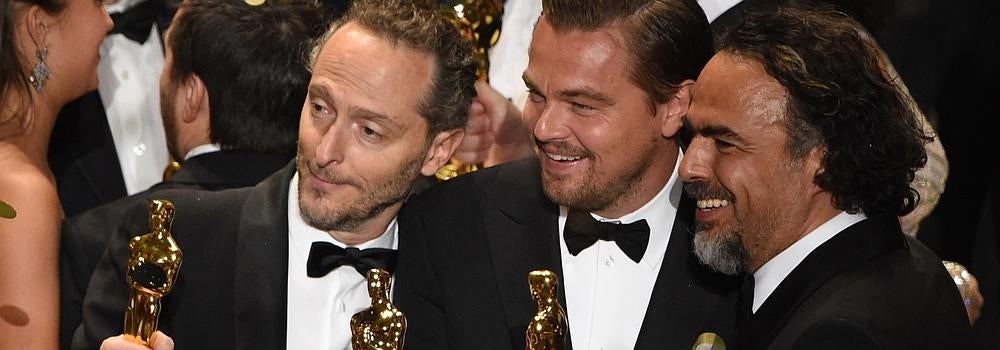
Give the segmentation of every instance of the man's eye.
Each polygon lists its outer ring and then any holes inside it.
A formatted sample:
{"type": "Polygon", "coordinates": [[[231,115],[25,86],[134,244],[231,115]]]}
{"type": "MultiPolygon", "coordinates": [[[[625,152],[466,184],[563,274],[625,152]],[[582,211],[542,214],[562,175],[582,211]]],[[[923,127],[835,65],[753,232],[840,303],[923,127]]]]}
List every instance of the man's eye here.
{"type": "Polygon", "coordinates": [[[594,108],[588,105],[583,104],[574,102],[571,102],[572,107],[577,110],[582,111],[590,111],[594,109],[594,108]]]}
{"type": "Polygon", "coordinates": [[[371,143],[381,143],[384,139],[384,137],[379,131],[372,127],[363,125],[359,125],[358,129],[361,138],[371,143]]]}
{"type": "Polygon", "coordinates": [[[534,90],[529,89],[528,92],[528,99],[532,102],[536,103],[540,103],[544,102],[544,97],[536,91],[534,90]]]}
{"type": "Polygon", "coordinates": [[[318,103],[310,103],[311,110],[313,114],[317,114],[325,112],[325,107],[322,105],[318,103]]]}
{"type": "Polygon", "coordinates": [[[721,150],[728,149],[735,147],[735,145],[726,141],[718,139],[714,139],[717,148],[721,150]]]}

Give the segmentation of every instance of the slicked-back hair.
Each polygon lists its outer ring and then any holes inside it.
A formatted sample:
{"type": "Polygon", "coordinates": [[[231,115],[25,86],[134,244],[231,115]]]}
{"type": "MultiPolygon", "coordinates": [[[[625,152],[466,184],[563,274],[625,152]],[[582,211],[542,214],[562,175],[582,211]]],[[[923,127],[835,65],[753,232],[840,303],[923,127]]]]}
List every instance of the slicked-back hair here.
{"type": "Polygon", "coordinates": [[[313,67],[322,48],[333,34],[346,23],[356,23],[367,31],[397,47],[410,48],[429,55],[433,58],[435,68],[433,80],[418,112],[427,120],[429,136],[439,132],[464,128],[468,118],[467,114],[472,99],[475,95],[476,63],[473,58],[471,43],[466,39],[443,13],[426,4],[399,0],[359,0],[354,3],[344,16],[330,26],[328,30],[312,47],[309,66],[313,67]]]}
{"type": "Polygon", "coordinates": [[[28,77],[32,63],[24,60],[28,57],[36,57],[34,52],[25,53],[19,52],[15,40],[24,40],[28,38],[16,38],[14,31],[14,3],[25,5],[22,10],[28,6],[37,5],[45,11],[52,14],[60,13],[66,8],[67,0],[0,0],[0,97],[4,103],[13,104],[0,109],[0,140],[22,133],[27,127],[30,122],[30,114],[29,109],[32,103],[31,87],[28,77]]]}
{"type": "Polygon", "coordinates": [[[687,79],[695,79],[713,54],[713,42],[711,29],[703,11],[695,0],[543,0],[543,19],[549,22],[556,31],[594,31],[606,28],[617,28],[631,59],[627,67],[632,81],[649,95],[653,102],[662,103],[672,96],[679,84],[687,79]]]}
{"type": "Polygon", "coordinates": [[[210,139],[224,149],[279,153],[294,153],[297,138],[298,122],[310,75],[302,58],[309,42],[322,34],[326,23],[325,12],[315,0],[268,0],[258,6],[252,6],[241,0],[186,0],[179,5],[183,11],[172,25],[168,39],[173,57],[170,81],[176,84],[196,74],[206,85],[210,109],[210,139]]]}
{"type": "Polygon", "coordinates": [[[915,171],[926,162],[924,144],[930,140],[924,134],[914,108],[908,104],[906,93],[884,68],[880,49],[858,23],[844,14],[828,11],[811,11],[791,8],[775,11],[751,14],[721,42],[720,51],[760,62],[769,75],[776,79],[788,92],[785,124],[789,134],[788,154],[794,159],[800,159],[816,147],[825,147],[821,171],[814,180],[822,188],[832,194],[834,207],[853,213],[861,210],[868,215],[902,215],[912,211],[919,199],[917,192],[909,187],[915,171]]]}

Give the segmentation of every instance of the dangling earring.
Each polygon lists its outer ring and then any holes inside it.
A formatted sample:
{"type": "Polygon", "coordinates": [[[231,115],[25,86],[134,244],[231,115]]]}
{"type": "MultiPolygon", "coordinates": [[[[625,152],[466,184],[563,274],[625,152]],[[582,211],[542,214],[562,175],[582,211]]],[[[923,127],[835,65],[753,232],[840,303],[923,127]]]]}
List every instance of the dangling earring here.
{"type": "Polygon", "coordinates": [[[34,67],[29,77],[29,82],[33,85],[37,92],[41,92],[47,81],[51,76],[51,72],[45,61],[47,59],[48,53],[47,47],[44,47],[36,51],[36,55],[39,61],[34,67]]]}

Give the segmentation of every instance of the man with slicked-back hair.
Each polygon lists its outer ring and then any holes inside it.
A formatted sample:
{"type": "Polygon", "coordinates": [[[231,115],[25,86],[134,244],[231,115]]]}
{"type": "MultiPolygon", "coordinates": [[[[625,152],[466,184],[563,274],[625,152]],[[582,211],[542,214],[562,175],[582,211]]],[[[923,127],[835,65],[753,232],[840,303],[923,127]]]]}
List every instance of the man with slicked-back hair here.
{"type": "Polygon", "coordinates": [[[693,201],[683,195],[675,170],[682,157],[678,133],[687,110],[692,82],[712,54],[712,36],[706,17],[695,1],[677,0],[546,0],[532,39],[524,80],[530,91],[523,116],[533,139],[536,156],[480,171],[434,187],[411,200],[401,214],[400,251],[395,301],[409,316],[408,347],[415,349],[525,349],[525,330],[537,310],[528,288],[528,272],[544,268],[560,275],[560,302],[566,308],[570,340],[574,349],[689,349],[701,333],[711,332],[731,339],[733,308],[728,297],[735,287],[733,281],[704,267],[690,254],[693,201]]]}

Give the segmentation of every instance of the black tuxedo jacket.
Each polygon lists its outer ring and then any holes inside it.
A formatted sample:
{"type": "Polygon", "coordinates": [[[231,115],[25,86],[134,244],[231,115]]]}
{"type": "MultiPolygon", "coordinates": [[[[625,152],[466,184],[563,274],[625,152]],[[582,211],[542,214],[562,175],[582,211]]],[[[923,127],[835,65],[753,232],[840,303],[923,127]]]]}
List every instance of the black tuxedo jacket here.
{"type": "Polygon", "coordinates": [[[971,337],[971,330],[961,297],[939,258],[918,242],[903,235],[896,217],[872,217],[851,226],[810,253],[778,286],[745,325],[741,325],[739,350],[763,349],[965,349],[971,337]]]}
{"type": "Polygon", "coordinates": [[[91,276],[108,243],[108,239],[115,225],[120,222],[128,209],[134,206],[146,204],[164,190],[172,189],[203,190],[213,191],[241,187],[253,186],[291,161],[292,154],[276,154],[236,151],[219,151],[193,157],[185,162],[183,167],[169,180],[155,185],[148,190],[90,210],[63,221],[61,239],[60,298],[61,318],[60,337],[62,344],[69,346],[74,331],[80,323],[83,298],[91,276]]]}
{"type": "MultiPolygon", "coordinates": [[[[284,349],[286,334],[287,267],[288,246],[287,235],[287,207],[289,182],[295,170],[294,162],[255,186],[215,192],[162,190],[156,197],[171,200],[176,208],[172,232],[183,253],[183,262],[173,291],[163,298],[158,328],[173,338],[178,349],[284,349]]],[[[74,333],[72,349],[96,349],[104,339],[122,333],[125,308],[129,294],[123,273],[129,254],[127,242],[131,237],[148,232],[148,203],[139,202],[126,209],[124,221],[111,232],[108,247],[91,278],[84,301],[82,325],[74,333]]]]}
{"type": "Polygon", "coordinates": [[[60,201],[66,217],[70,217],[92,208],[126,197],[127,193],[118,158],[102,101],[97,91],[95,90],[64,106],[57,119],[53,129],[48,154],[49,164],[55,178],[60,201]]]}
{"type": "MultiPolygon", "coordinates": [[[[409,317],[405,347],[412,349],[525,349],[525,328],[538,308],[529,293],[527,278],[529,271],[546,268],[562,275],[557,219],[559,207],[547,199],[542,192],[538,160],[533,158],[526,159],[487,169],[440,184],[411,199],[400,214],[399,257],[396,273],[394,303],[409,317]]],[[[680,206],[662,266],[655,283],[647,313],[636,317],[645,317],[635,349],[688,349],[701,332],[715,332],[730,340],[735,306],[728,293],[737,287],[731,280],[711,272],[690,254],[690,227],[693,216],[693,202],[684,198],[680,206]]],[[[565,293],[560,282],[560,294],[565,306],[565,293]]]]}

